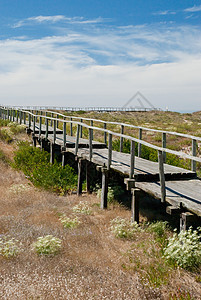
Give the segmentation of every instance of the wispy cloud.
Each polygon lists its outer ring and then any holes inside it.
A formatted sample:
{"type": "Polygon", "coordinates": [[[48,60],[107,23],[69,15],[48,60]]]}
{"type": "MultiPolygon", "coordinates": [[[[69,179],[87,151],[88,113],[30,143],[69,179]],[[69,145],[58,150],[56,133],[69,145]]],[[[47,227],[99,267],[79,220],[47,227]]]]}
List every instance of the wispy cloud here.
{"type": "Polygon", "coordinates": [[[192,7],[187,8],[183,11],[188,12],[197,12],[201,11],[201,5],[197,6],[195,5],[192,7]]]}
{"type": "Polygon", "coordinates": [[[153,15],[159,15],[163,16],[168,15],[175,15],[176,13],[177,12],[166,10],[164,11],[162,11],[154,12],[153,15]]]}
{"type": "Polygon", "coordinates": [[[22,20],[19,21],[13,25],[13,28],[18,28],[24,26],[30,26],[35,24],[50,23],[58,23],[60,22],[72,24],[94,24],[101,23],[105,20],[104,19],[100,17],[95,19],[85,19],[82,17],[76,17],[70,18],[63,15],[57,15],[53,16],[40,16],[32,17],[22,20]]]}

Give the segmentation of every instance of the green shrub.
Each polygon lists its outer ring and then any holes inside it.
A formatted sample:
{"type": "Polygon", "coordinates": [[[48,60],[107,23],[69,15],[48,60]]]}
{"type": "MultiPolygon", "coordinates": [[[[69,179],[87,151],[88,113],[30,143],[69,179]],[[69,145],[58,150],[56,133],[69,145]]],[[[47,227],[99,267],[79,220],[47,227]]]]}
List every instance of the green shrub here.
{"type": "Polygon", "coordinates": [[[191,226],[188,230],[184,231],[181,231],[178,235],[175,231],[173,235],[173,236],[168,239],[168,243],[165,249],[164,250],[164,257],[171,263],[176,264],[184,268],[191,269],[192,269],[201,265],[201,227],[197,228],[197,230],[193,230],[191,226]]]}
{"type": "Polygon", "coordinates": [[[111,231],[114,233],[115,237],[119,238],[123,238],[130,239],[134,238],[134,237],[136,233],[137,232],[141,230],[139,226],[136,221],[132,223],[129,220],[118,217],[111,221],[111,231]]]}
{"type": "Polygon", "coordinates": [[[79,204],[73,207],[73,212],[75,213],[79,213],[89,215],[93,212],[92,211],[90,207],[89,207],[87,203],[81,202],[79,204]]]}
{"type": "Polygon", "coordinates": [[[0,129],[0,139],[5,142],[7,143],[11,143],[13,140],[13,135],[10,130],[9,130],[5,128],[4,129],[0,129]]]}
{"type": "Polygon", "coordinates": [[[0,127],[4,127],[8,125],[10,121],[8,120],[6,120],[0,119],[0,127]]]}
{"type": "Polygon", "coordinates": [[[51,235],[48,235],[44,237],[38,237],[37,241],[32,245],[33,249],[34,250],[35,250],[37,254],[42,255],[54,255],[58,253],[61,248],[61,241],[60,239],[55,237],[51,235]]]}
{"type": "Polygon", "coordinates": [[[0,148],[0,161],[5,162],[3,163],[7,163],[10,161],[8,159],[2,150],[0,148]]]}
{"type": "Polygon", "coordinates": [[[23,124],[19,124],[14,122],[10,122],[8,125],[8,126],[10,129],[10,130],[13,134],[17,134],[20,133],[25,132],[26,127],[27,126],[23,124]]]}
{"type": "Polygon", "coordinates": [[[37,148],[34,148],[23,142],[19,144],[19,149],[16,151],[14,159],[14,167],[19,169],[23,171],[30,179],[34,185],[57,192],[63,194],[67,192],[76,188],[77,182],[77,176],[72,168],[68,164],[64,167],[56,161],[53,165],[50,162],[50,154],[37,148]]]}
{"type": "Polygon", "coordinates": [[[160,221],[159,221],[149,224],[148,231],[153,232],[156,236],[160,238],[161,237],[164,235],[165,235],[165,231],[167,228],[167,222],[165,221],[166,222],[160,221]]]}
{"type": "Polygon", "coordinates": [[[64,227],[65,228],[70,228],[68,229],[76,228],[80,223],[80,222],[77,217],[71,218],[70,218],[65,215],[61,215],[63,216],[59,217],[59,219],[64,227]]]}
{"type": "Polygon", "coordinates": [[[4,256],[2,257],[10,258],[16,256],[20,251],[20,249],[18,245],[18,240],[16,240],[13,238],[10,239],[6,238],[0,238],[0,255],[4,256]]]}
{"type": "MultiPolygon", "coordinates": [[[[108,187],[108,192],[107,197],[108,203],[112,203],[115,199],[119,199],[122,194],[124,193],[123,189],[119,186],[111,186],[113,187],[108,187]]],[[[98,186],[96,190],[97,194],[97,197],[100,198],[101,198],[101,195],[102,189],[98,186]]]]}

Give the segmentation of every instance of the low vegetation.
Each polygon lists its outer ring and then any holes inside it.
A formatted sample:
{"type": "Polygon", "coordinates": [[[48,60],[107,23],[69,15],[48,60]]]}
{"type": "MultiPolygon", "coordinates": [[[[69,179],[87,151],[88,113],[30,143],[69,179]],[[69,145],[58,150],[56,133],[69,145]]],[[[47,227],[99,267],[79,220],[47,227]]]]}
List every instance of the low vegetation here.
{"type": "MultiPolygon", "coordinates": [[[[173,232],[168,222],[157,221],[151,222],[145,217],[140,214],[140,224],[130,222],[130,210],[114,200],[122,197],[122,189],[114,184],[110,186],[109,191],[110,202],[108,210],[101,210],[97,201],[97,196],[85,194],[79,197],[68,193],[77,187],[77,178],[73,169],[68,166],[62,169],[57,162],[53,165],[49,165],[49,154],[37,148],[30,147],[28,142],[7,144],[5,139],[0,150],[0,267],[1,272],[0,289],[0,299],[118,299],[160,299],[169,300],[174,299],[187,300],[200,299],[201,289],[201,228],[191,229],[181,233],[173,232]],[[12,165],[5,152],[6,147],[15,149],[12,165]]],[[[100,189],[96,186],[96,191],[100,197],[100,189]]],[[[157,211],[153,214],[157,217],[157,211]]]]}
{"type": "Polygon", "coordinates": [[[33,148],[27,143],[23,142],[18,145],[18,149],[15,153],[13,166],[18,169],[23,171],[26,176],[32,181],[35,186],[44,188],[62,194],[69,192],[76,188],[77,182],[77,176],[72,168],[68,164],[63,168],[60,163],[56,162],[52,165],[50,162],[50,157],[48,153],[37,148],[33,148]]]}

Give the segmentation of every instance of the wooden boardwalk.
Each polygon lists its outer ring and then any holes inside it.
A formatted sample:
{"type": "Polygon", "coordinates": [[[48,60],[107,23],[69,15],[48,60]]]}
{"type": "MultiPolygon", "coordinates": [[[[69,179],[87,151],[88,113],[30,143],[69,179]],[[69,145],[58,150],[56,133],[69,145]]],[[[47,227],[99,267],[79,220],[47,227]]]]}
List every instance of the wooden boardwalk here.
{"type": "MultiPolygon", "coordinates": [[[[53,162],[54,151],[55,147],[60,150],[62,155],[66,155],[71,152],[78,161],[78,193],[81,192],[80,176],[81,172],[81,160],[89,161],[97,166],[98,169],[102,171],[102,188],[101,207],[106,208],[107,204],[108,172],[110,169],[124,176],[127,189],[131,190],[132,196],[132,219],[138,221],[139,190],[143,191],[155,197],[168,206],[167,212],[171,214],[177,212],[181,213],[181,219],[185,228],[188,218],[194,214],[201,217],[201,180],[198,179],[196,173],[196,162],[201,162],[201,158],[196,156],[196,141],[201,141],[201,138],[177,133],[168,133],[191,138],[192,140],[192,155],[188,155],[183,153],[166,148],[166,134],[169,132],[162,132],[163,138],[162,147],[155,146],[146,142],[141,139],[143,129],[154,131],[155,130],[139,127],[141,136],[137,139],[133,137],[124,135],[124,127],[133,125],[124,124],[120,124],[122,133],[112,132],[106,129],[106,121],[85,119],[91,122],[89,125],[83,123],[84,118],[75,121],[69,116],[70,120],[66,120],[67,116],[59,115],[55,117],[53,111],[49,117],[47,112],[43,115],[37,115],[27,111],[26,112],[18,111],[17,116],[12,112],[9,116],[8,109],[0,113],[3,118],[8,114],[8,119],[11,115],[14,120],[27,125],[28,131],[32,133],[34,144],[35,146],[37,140],[43,148],[43,141],[50,144],[51,161],[53,162]],[[192,161],[192,170],[188,170],[170,165],[165,163],[165,153],[171,153],[192,161]],[[135,142],[138,142],[138,156],[142,144],[158,151],[158,162],[149,161],[135,155],[135,142]],[[131,154],[121,152],[123,138],[130,139],[131,143],[131,154]],[[115,135],[120,138],[120,152],[112,151],[112,136],[115,135]],[[93,140],[93,133],[96,129],[104,134],[104,143],[93,140]],[[87,128],[88,132],[88,139],[82,137],[80,131],[82,127],[87,128]],[[104,124],[104,128],[99,128],[92,125],[94,121],[101,122],[104,124]],[[66,134],[66,126],[68,123],[71,127],[71,134],[66,134]],[[76,136],[73,136],[72,125],[77,126],[77,131],[76,136]],[[58,125],[58,121],[63,123],[63,130],[59,129],[58,125]]],[[[157,133],[161,131],[156,130],[157,133]]]]}

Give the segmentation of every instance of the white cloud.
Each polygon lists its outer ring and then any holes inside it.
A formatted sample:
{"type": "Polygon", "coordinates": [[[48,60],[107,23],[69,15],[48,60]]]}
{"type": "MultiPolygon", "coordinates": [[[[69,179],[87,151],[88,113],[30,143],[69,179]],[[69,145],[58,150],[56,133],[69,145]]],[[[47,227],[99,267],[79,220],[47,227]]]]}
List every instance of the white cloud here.
{"type": "Polygon", "coordinates": [[[153,15],[163,15],[161,16],[166,15],[175,15],[176,13],[177,12],[166,10],[164,11],[162,11],[154,12],[153,15]]]}
{"type": "MultiPolygon", "coordinates": [[[[0,103],[9,104],[75,106],[122,106],[139,89],[156,107],[169,108],[175,110],[200,110],[201,80],[201,30],[191,26],[180,27],[160,26],[145,26],[111,27],[105,27],[100,30],[96,28],[82,31],[73,31],[69,34],[43,37],[39,39],[29,40],[25,37],[18,39],[0,40],[0,88],[1,92],[0,103]]],[[[61,32],[65,32],[62,27],[61,32]]]]}
{"type": "Polygon", "coordinates": [[[188,12],[197,12],[201,11],[201,5],[197,6],[195,5],[192,7],[187,8],[183,11],[188,12]]]}
{"type": "Polygon", "coordinates": [[[61,22],[71,24],[94,24],[101,23],[105,20],[104,19],[100,17],[98,18],[89,20],[82,17],[76,17],[70,18],[63,15],[57,15],[53,16],[41,16],[31,17],[20,21],[13,25],[13,28],[18,28],[24,26],[29,26],[39,23],[37,24],[48,23],[56,23],[61,22]]]}

